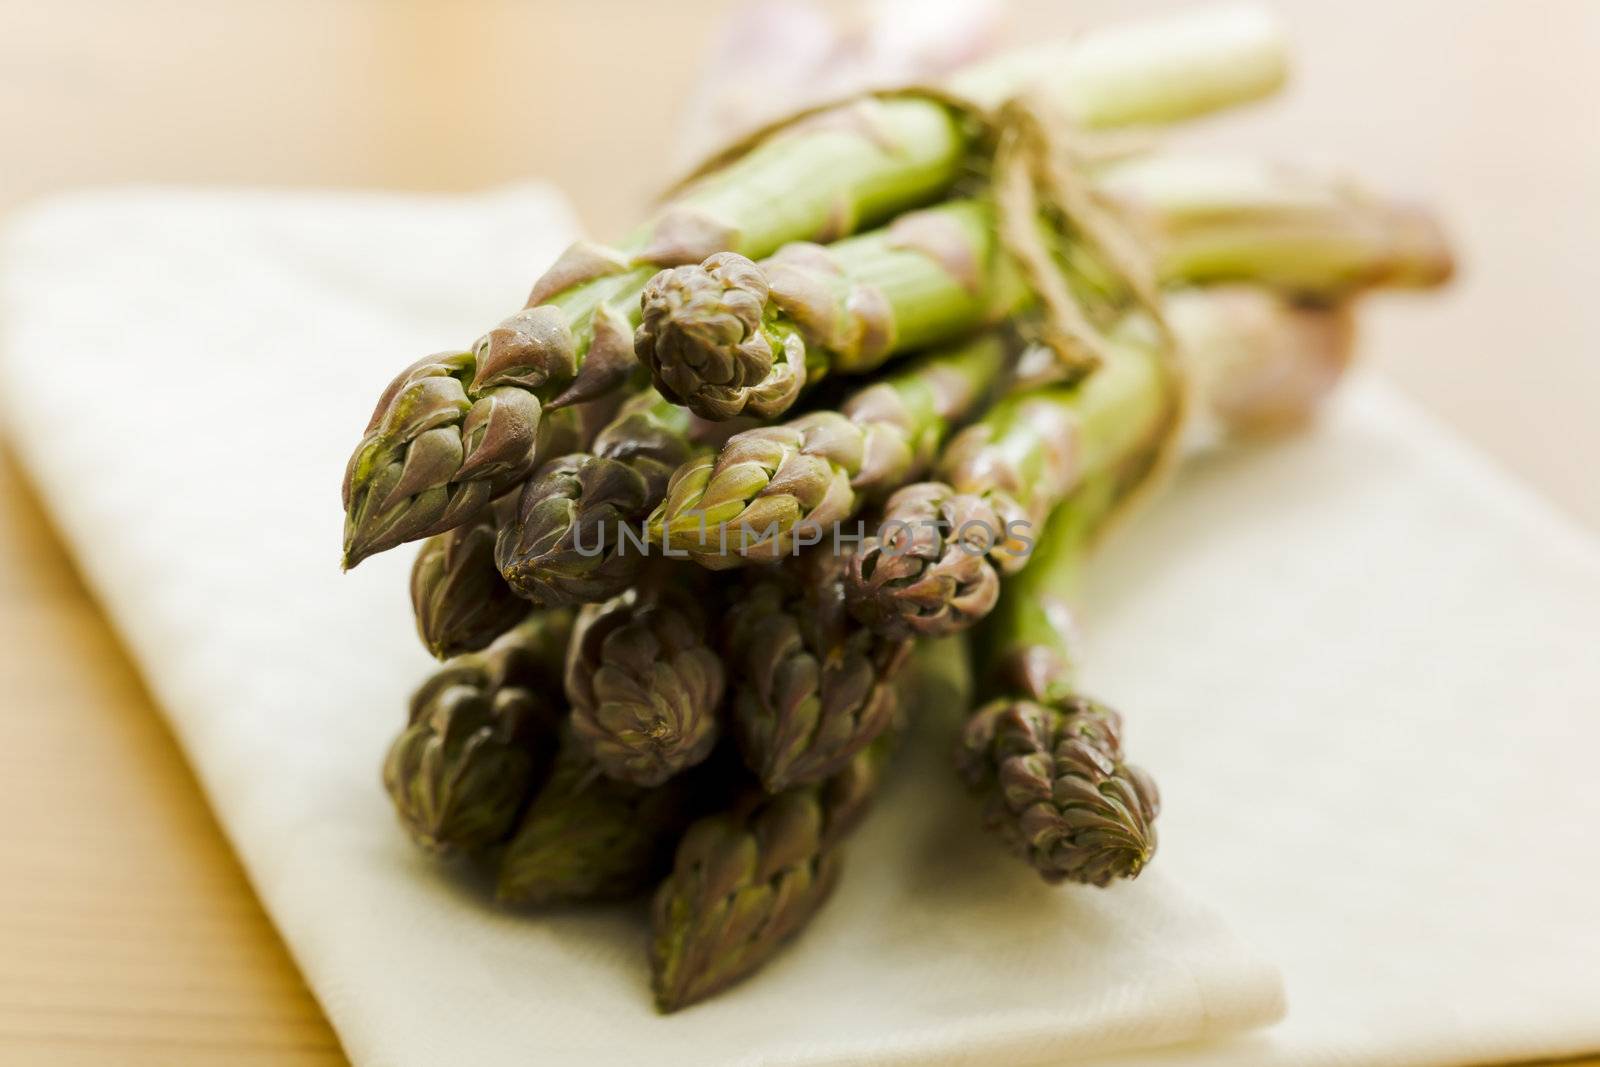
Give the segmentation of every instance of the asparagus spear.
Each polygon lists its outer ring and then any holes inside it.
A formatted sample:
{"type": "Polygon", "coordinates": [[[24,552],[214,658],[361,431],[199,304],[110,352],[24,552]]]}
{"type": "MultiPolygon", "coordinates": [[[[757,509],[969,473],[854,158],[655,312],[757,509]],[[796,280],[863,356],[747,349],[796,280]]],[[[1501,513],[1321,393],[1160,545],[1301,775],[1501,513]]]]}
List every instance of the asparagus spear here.
{"type": "Polygon", "coordinates": [[[1013,313],[1028,299],[1024,277],[1000,250],[991,203],[981,200],[961,200],[900,216],[890,227],[828,245],[791,244],[760,264],[736,253],[719,253],[696,265],[681,266],[657,273],[643,293],[641,323],[635,336],[636,353],[663,395],[713,420],[746,412],[768,419],[787,411],[805,386],[830,372],[863,374],[897,353],[950,340],[1013,313]]]}
{"type": "MultiPolygon", "coordinates": [[[[701,264],[663,270],[646,287],[636,349],[663,394],[711,419],[744,411],[771,418],[792,404],[806,384],[828,373],[861,373],[904,351],[940,342],[1018,311],[1035,298],[1017,265],[1000,244],[994,209],[986,199],[950,203],[900,217],[892,226],[830,245],[793,244],[759,264],[735,253],[718,253],[701,264]]],[[[1448,249],[1434,220],[1416,208],[1384,202],[1350,185],[1248,160],[1157,158],[1109,167],[1098,175],[1102,192],[1128,221],[1136,241],[1153,260],[1157,277],[1172,285],[1242,279],[1329,299],[1369,286],[1427,286],[1443,282],[1452,270],[1448,249]]],[[[1051,237],[1061,268],[1086,299],[1110,306],[1124,295],[1114,277],[1081,247],[1051,237]]]]}
{"type": "Polygon", "coordinates": [[[753,792],[732,812],[693,823],[678,848],[673,874],[658,888],[652,907],[651,963],[656,1007],[663,1012],[675,1011],[713,994],[759,967],[781,944],[801,928],[831,892],[837,873],[838,854],[821,846],[826,817],[814,787],[770,797],[753,792]]]}
{"type": "Polygon", "coordinates": [[[940,482],[914,484],[899,491],[885,505],[879,536],[866,539],[851,559],[845,589],[850,611],[861,622],[890,638],[959,632],[983,616],[994,604],[1001,572],[1015,571],[1026,564],[1033,537],[1052,509],[1086,477],[1139,451],[1151,451],[1174,430],[1175,389],[1154,331],[1142,316],[1128,316],[1112,335],[1104,364],[1079,386],[1050,385],[1007,398],[954,438],[939,461],[940,482]]]}
{"type": "MultiPolygon", "coordinates": [[[[615,250],[584,241],[571,247],[534,286],[526,306],[467,348],[430,357],[410,366],[386,388],[347,468],[343,490],[346,519],[343,557],[347,569],[368,555],[457,526],[531,473],[542,411],[613,390],[631,369],[631,338],[642,288],[659,267],[696,262],[719,250],[760,258],[796,240],[828,240],[938,198],[963,175],[984,134],[967,109],[940,92],[871,95],[774,130],[700,175],[615,250]]],[[[1035,89],[1087,128],[1174,121],[1269,94],[1283,77],[1283,41],[1272,19],[1250,10],[1179,18],[1152,25],[1086,35],[1049,52],[975,69],[952,83],[953,92],[983,109],[1027,89],[1035,89]]]]}
{"type": "Polygon", "coordinates": [[[561,709],[552,703],[572,622],[569,612],[537,612],[481,653],[462,655],[439,669],[412,697],[408,725],[392,744],[383,765],[383,780],[404,826],[418,845],[435,854],[473,851],[496,843],[509,834],[524,803],[549,765],[561,709]]]}
{"type": "MultiPolygon", "coordinates": [[[[657,891],[652,908],[651,962],[656,1005],[662,1012],[672,1012],[714,994],[758,968],[809,920],[831,891],[837,877],[839,854],[832,846],[841,823],[855,817],[849,803],[829,804],[823,786],[810,786],[771,796],[754,790],[732,811],[698,821],[689,828],[678,848],[673,872],[657,891]]],[[[864,785],[846,793],[863,801],[878,770],[873,760],[864,752],[846,773],[864,785]]]]}
{"type": "MultiPolygon", "coordinates": [[[[857,753],[837,772],[823,781],[777,793],[749,790],[730,810],[695,821],[682,838],[671,875],[660,885],[653,900],[651,959],[656,1004],[661,1011],[669,1013],[710,996],[757,970],[809,921],[833,887],[839,871],[841,841],[859,825],[877,791],[896,740],[888,732],[857,753]]],[[[925,698],[966,703],[967,672],[950,670],[951,660],[965,661],[964,649],[945,641],[921,647],[897,682],[899,698],[910,704],[925,698]]]]}
{"type": "Polygon", "coordinates": [[[505,582],[495,562],[495,541],[502,518],[498,509],[483,513],[470,522],[424,541],[413,566],[410,586],[413,609],[423,645],[440,660],[483,648],[522,619],[529,613],[529,604],[505,582]]]}
{"type": "Polygon", "coordinates": [[[734,693],[732,714],[744,759],[770,793],[821,780],[838,771],[892,723],[896,709],[892,683],[911,649],[908,641],[883,638],[851,619],[846,609],[842,582],[846,559],[821,548],[783,566],[752,574],[726,614],[726,660],[734,693]]]}
{"type": "Polygon", "coordinates": [[[527,477],[525,456],[561,454],[585,447],[616,406],[610,395],[552,411],[547,419],[528,418],[528,400],[514,390],[496,389],[468,404],[451,374],[458,373],[468,355],[445,353],[420,360],[389,385],[369,425],[363,443],[347,465],[342,493],[346,508],[344,567],[351,568],[366,556],[451,529],[478,516],[495,498],[527,477]],[[442,477],[452,471],[461,485],[446,484],[442,477]]]}
{"type": "Polygon", "coordinates": [[[1106,477],[1084,487],[1052,517],[1033,565],[1007,582],[999,606],[979,633],[994,696],[968,721],[957,747],[957,770],[973,792],[983,799],[986,824],[1010,849],[1052,883],[1067,880],[1102,886],[1117,878],[1135,878],[1155,851],[1159,795],[1152,778],[1123,758],[1121,717],[1113,710],[1077,693],[1073,679],[1075,635],[1068,605],[1093,527],[1103,519],[1117,490],[1118,478],[1106,477]]]}
{"type": "MultiPolygon", "coordinates": [[[[1172,387],[1143,320],[1130,316],[1114,333],[1108,361],[1078,387],[1048,386],[1007,399],[952,441],[939,461],[939,481],[906,486],[887,501],[878,537],[864,539],[853,559],[844,588],[856,619],[889,636],[959,632],[987,613],[998,594],[1000,574],[1028,564],[1026,536],[1086,475],[1131,453],[1147,453],[1171,427],[1172,387]],[[1024,537],[997,536],[1014,529],[1024,537]]],[[[1231,432],[1262,432],[1305,419],[1347,365],[1354,345],[1349,303],[1309,303],[1250,286],[1223,286],[1167,293],[1162,311],[1175,335],[1195,403],[1210,409],[1231,432]]]]}
{"type": "MultiPolygon", "coordinates": [[[[1110,168],[1105,184],[1147,223],[1168,222],[1168,232],[1147,234],[1173,281],[1186,269],[1205,281],[1239,274],[1261,283],[1295,291],[1310,289],[1318,300],[1333,300],[1355,285],[1433,284],[1448,274],[1449,257],[1435,226],[1412,213],[1375,200],[1346,185],[1253,163],[1175,157],[1110,168]]],[[[694,553],[710,566],[729,565],[737,555],[769,560],[791,551],[793,529],[803,524],[822,527],[854,512],[862,494],[903,483],[906,426],[921,430],[925,423],[888,407],[896,421],[887,427],[852,416],[816,413],[783,427],[768,427],[736,435],[718,458],[699,458],[674,474],[666,502],[652,515],[650,537],[694,553]],[[884,449],[887,459],[867,451],[869,445],[884,449]]],[[[1241,293],[1231,296],[1239,322],[1254,314],[1267,334],[1299,337],[1281,319],[1316,319],[1265,295],[1241,293]]],[[[1264,387],[1282,404],[1284,390],[1263,365],[1253,386],[1220,403],[1235,424],[1251,417],[1263,425],[1274,420],[1250,397],[1264,387]]],[[[1312,394],[1336,377],[1337,366],[1322,370],[1275,356],[1276,373],[1293,375],[1312,394]]],[[[875,403],[891,391],[920,388],[918,376],[959,357],[935,358],[868,391],[875,403]]],[[[921,294],[935,291],[910,280],[927,262],[900,256],[898,283],[921,294]]],[[[1213,313],[1188,314],[1192,299],[1178,297],[1172,311],[1193,329],[1209,329],[1213,313]]],[[[959,372],[937,383],[970,405],[974,392],[960,386],[971,375],[959,372]]],[[[834,251],[893,243],[887,232],[842,243],[834,251]]],[[[762,330],[777,329],[759,310],[750,319],[762,330]]],[[[976,249],[988,248],[977,230],[965,235],[976,249]]],[[[1340,346],[1316,342],[1308,351],[1325,352],[1340,346]]],[[[1252,343],[1239,348],[1259,353],[1270,346],[1252,343]]],[[[836,310],[847,316],[852,301],[843,299],[836,310]]],[[[948,250],[959,241],[931,243],[948,250]]]]}
{"type": "Polygon", "coordinates": [[[679,835],[700,805],[697,797],[709,784],[699,775],[679,777],[650,788],[603,775],[584,747],[569,737],[560,747],[551,776],[535,796],[500,861],[496,886],[496,898],[507,904],[545,905],[588,900],[621,899],[643,891],[667,870],[679,835]]]}
{"type": "Polygon", "coordinates": [[[756,428],[732,436],[717,455],[703,455],[679,467],[649,521],[650,541],[697,553],[710,564],[717,555],[773,560],[793,551],[796,529],[819,531],[878,501],[926,469],[953,424],[965,418],[992,393],[1008,359],[1008,341],[998,333],[985,333],[948,349],[934,352],[852,395],[837,412],[818,411],[782,425],[756,428]]]}
{"type": "MultiPolygon", "coordinates": [[[[1392,209],[1341,186],[1241,164],[1230,167],[1173,159],[1164,166],[1142,165],[1134,174],[1116,170],[1116,187],[1154,219],[1170,209],[1176,235],[1151,241],[1204,277],[1219,277],[1222,251],[1236,249],[1227,269],[1267,283],[1296,288],[1317,285],[1319,298],[1333,298],[1356,282],[1431,282],[1441,277],[1439,264],[1448,262],[1437,239],[1417,240],[1418,225],[1391,226],[1392,209]],[[1309,267],[1286,253],[1299,246],[1309,267]],[[1199,247],[1210,248],[1211,260],[1192,254],[1199,247]]],[[[654,514],[649,537],[692,552],[709,565],[726,566],[747,555],[770,560],[791,550],[793,529],[803,522],[820,527],[854,512],[857,499],[851,485],[867,473],[862,489],[896,484],[906,448],[887,429],[870,437],[840,416],[818,413],[787,427],[765,428],[738,435],[722,457],[700,457],[674,474],[667,502],[654,514]],[[866,454],[867,443],[883,444],[888,455],[866,454]]],[[[946,255],[959,248],[983,254],[994,251],[986,207],[970,201],[901,219],[897,227],[928,233],[926,223],[935,217],[953,225],[941,239],[924,239],[913,249],[896,245],[895,229],[835,245],[832,254],[859,255],[908,293],[907,306],[932,308],[949,323],[962,307],[934,282],[952,276],[929,258],[932,249],[946,255]]],[[[1000,266],[991,276],[1007,300],[1024,298],[1014,270],[1000,266]]],[[[838,298],[838,314],[847,318],[853,308],[878,306],[846,297],[838,298]]],[[[896,391],[919,388],[915,377],[901,374],[887,384],[896,391]]],[[[969,404],[974,392],[956,386],[956,395],[969,404]]],[[[779,328],[757,314],[761,330],[779,328]]],[[[588,560],[616,563],[608,553],[588,560]]],[[[971,372],[950,376],[971,381],[971,372]]]]}
{"type": "Polygon", "coordinates": [[[583,608],[568,651],[565,690],[572,707],[573,736],[606,775],[644,786],[655,785],[707,758],[720,734],[719,714],[725,689],[723,658],[707,644],[708,613],[716,608],[704,583],[672,585],[668,576],[660,582],[630,590],[604,604],[583,608]]]}
{"type": "Polygon", "coordinates": [[[1447,282],[1454,268],[1452,253],[1436,218],[1415,204],[1381,199],[1357,184],[1250,157],[1165,154],[1122,161],[1099,172],[1097,185],[1146,247],[1153,249],[1159,277],[1166,283],[1201,284],[1246,280],[1327,299],[1368,288],[1428,288],[1447,282]]]}
{"type": "Polygon", "coordinates": [[[645,544],[627,541],[663,494],[670,474],[694,452],[690,414],[648,389],[626,401],[614,420],[594,439],[592,452],[576,452],[550,461],[523,489],[515,511],[500,532],[495,554],[499,569],[514,591],[536,603],[547,605],[594,603],[619,594],[632,583],[645,556],[645,544]]]}
{"type": "MultiPolygon", "coordinates": [[[[415,618],[424,646],[440,660],[484,647],[529,614],[529,602],[503,578],[496,562],[496,541],[515,516],[514,502],[507,497],[462,525],[426,540],[413,564],[410,587],[415,618]]],[[[541,427],[549,446],[565,449],[582,447],[612,412],[610,403],[598,401],[558,411],[541,427]]]]}

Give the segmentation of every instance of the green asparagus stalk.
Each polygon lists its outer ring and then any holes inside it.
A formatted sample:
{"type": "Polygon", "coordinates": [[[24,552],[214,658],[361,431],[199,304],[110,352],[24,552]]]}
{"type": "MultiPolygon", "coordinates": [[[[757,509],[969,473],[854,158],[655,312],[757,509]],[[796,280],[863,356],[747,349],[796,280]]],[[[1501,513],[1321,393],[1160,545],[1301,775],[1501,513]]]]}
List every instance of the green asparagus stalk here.
{"type": "Polygon", "coordinates": [[[947,349],[929,354],[851,396],[838,412],[819,411],[778,426],[760,427],[733,435],[718,454],[699,457],[679,467],[649,522],[650,541],[705,556],[730,556],[771,561],[792,553],[797,531],[820,531],[877,502],[927,469],[952,426],[967,417],[993,392],[1009,357],[1009,343],[1000,333],[986,333],[947,349]]]}
{"type": "MultiPolygon", "coordinates": [[[[651,959],[656,1004],[662,1012],[672,1012],[713,995],[757,970],[806,925],[831,891],[839,872],[842,840],[860,824],[878,790],[897,738],[888,732],[857,753],[828,779],[773,795],[752,789],[728,811],[695,821],[679,844],[672,874],[660,885],[653,900],[651,959]]],[[[906,704],[929,698],[965,705],[970,679],[965,670],[952,670],[952,663],[965,663],[965,650],[946,641],[920,647],[896,685],[906,704]]]]}
{"type": "Polygon", "coordinates": [[[420,847],[439,855],[474,851],[495,844],[509,835],[523,806],[550,763],[562,708],[550,701],[558,688],[571,620],[569,612],[537,612],[481,653],[462,655],[439,669],[412,697],[408,724],[392,745],[383,766],[383,780],[404,826],[420,847]]]}
{"type": "Polygon", "coordinates": [[[1124,760],[1121,717],[1114,710],[1080,695],[1074,685],[1075,639],[1070,603],[1093,528],[1104,518],[1117,491],[1118,478],[1106,477],[1086,485],[1051,518],[1034,564],[1007,582],[998,607],[979,633],[993,696],[967,723],[957,747],[957,771],[983,803],[987,827],[1048,882],[1072,881],[1102,886],[1117,878],[1135,878],[1155,853],[1159,794],[1151,777],[1124,760]]]}
{"type": "Polygon", "coordinates": [[[527,616],[530,605],[505,582],[495,562],[495,541],[503,518],[496,509],[484,513],[468,523],[424,541],[413,566],[410,588],[415,618],[423,645],[440,660],[483,648],[527,616]]]}
{"type": "Polygon", "coordinates": [[[663,395],[712,420],[746,413],[772,419],[790,408],[804,387],[830,373],[861,374],[899,353],[947,342],[1019,310],[1029,297],[1023,276],[999,245],[993,207],[987,200],[961,200],[900,216],[887,228],[827,245],[791,244],[760,264],[736,253],[718,253],[700,264],[681,266],[657,273],[643,293],[641,323],[635,336],[636,353],[663,395]]]}
{"type": "MultiPolygon", "coordinates": [[[[1384,203],[1338,182],[1321,181],[1252,162],[1167,158],[1115,166],[1106,172],[1106,186],[1145,222],[1168,220],[1170,233],[1147,236],[1172,282],[1188,269],[1202,280],[1219,280],[1231,273],[1289,292],[1309,291],[1318,302],[1336,300],[1357,285],[1438,283],[1448,274],[1449,256],[1436,227],[1417,213],[1384,203]]],[[[924,425],[895,411],[893,428],[819,412],[786,425],[737,434],[720,456],[697,459],[674,474],[667,499],[651,518],[650,538],[693,553],[710,565],[727,565],[736,556],[769,560],[791,551],[795,527],[824,527],[854,512],[865,494],[904,483],[904,427],[924,425]],[[881,461],[866,450],[869,443],[889,450],[890,461],[881,461]]],[[[1267,334],[1311,341],[1306,351],[1327,352],[1341,346],[1300,336],[1279,319],[1313,319],[1269,294],[1235,295],[1237,330],[1253,305],[1267,334]]],[[[1285,390],[1263,366],[1249,390],[1217,402],[1232,423],[1276,421],[1250,395],[1264,388],[1281,404],[1285,390]]],[[[1282,357],[1275,361],[1314,395],[1337,377],[1338,368],[1296,367],[1282,357]]],[[[932,358],[867,393],[875,399],[920,385],[920,377],[948,360],[932,358]]],[[[1178,297],[1173,312],[1194,328],[1208,328],[1214,313],[1186,314],[1191,299],[1178,297]]],[[[837,244],[833,253],[890,244],[892,231],[837,244]]],[[[902,283],[922,293],[910,280],[926,261],[904,256],[895,259],[902,283]]],[[[843,298],[836,310],[845,317],[851,308],[878,304],[843,298]]],[[[764,330],[777,328],[758,310],[751,317],[764,330]]],[[[983,236],[976,229],[964,235],[981,252],[983,236]]],[[[1011,271],[995,283],[1015,294],[1011,271]]],[[[960,243],[953,239],[926,244],[949,251],[960,243]]],[[[1238,350],[1260,353],[1266,344],[1240,344],[1238,350]]],[[[956,389],[966,403],[974,392],[956,389]]]]}
{"type": "MultiPolygon", "coordinates": [[[[430,357],[408,368],[386,389],[348,465],[343,490],[345,511],[344,564],[459,525],[529,475],[539,453],[536,431],[544,411],[603,394],[619,385],[632,369],[632,338],[642,289],[659,268],[700,261],[721,250],[760,258],[793,241],[828,241],[939,198],[964,174],[984,135],[970,108],[939,92],[871,95],[775,129],[690,183],[616,249],[580,241],[535,284],[525,307],[464,350],[430,357]]],[[[981,110],[1024,91],[1037,91],[1087,129],[1174,121],[1269,94],[1282,82],[1284,48],[1277,25],[1260,13],[1234,11],[1082,36],[1050,54],[991,64],[955,80],[951,89],[981,110]]]]}
{"type": "MultiPolygon", "coordinates": [[[[1006,400],[950,442],[938,466],[939,481],[906,486],[887,501],[878,537],[865,538],[852,560],[845,591],[854,617],[889,637],[960,632],[993,608],[1001,575],[1028,564],[1028,534],[1083,478],[1131,453],[1150,453],[1172,429],[1172,383],[1145,321],[1132,315],[1113,333],[1106,363],[1079,386],[1047,386],[1006,400]]],[[[1229,432],[1260,433],[1305,420],[1350,361],[1354,341],[1349,303],[1311,302],[1242,284],[1176,291],[1163,297],[1163,314],[1176,339],[1193,406],[1209,409],[1229,432]]]]}
{"type": "Polygon", "coordinates": [[[535,796],[500,860],[495,894],[502,903],[539,906],[580,901],[620,899],[642,893],[668,870],[679,835],[699,808],[708,784],[700,775],[681,776],[651,788],[605,776],[583,746],[569,737],[561,746],[549,779],[535,796]]]}
{"type": "Polygon", "coordinates": [[[847,558],[819,548],[781,567],[753,572],[725,615],[726,661],[734,693],[733,716],[739,743],[747,763],[770,793],[821,780],[839,770],[892,724],[897,713],[893,683],[911,648],[908,641],[880,637],[848,616],[842,583],[847,558]]]}
{"type": "Polygon", "coordinates": [[[638,528],[664,494],[670,474],[693,454],[692,415],[647,389],[624,403],[616,418],[595,438],[591,452],[575,452],[551,461],[524,487],[513,515],[501,530],[495,554],[499,570],[513,590],[538,605],[595,603],[617,595],[633,583],[647,552],[638,528]]]}
{"type": "Polygon", "coordinates": [[[643,786],[656,785],[707,758],[720,735],[720,715],[725,683],[723,659],[706,641],[716,601],[710,589],[689,573],[690,583],[671,584],[673,575],[629,591],[601,605],[592,605],[582,609],[568,652],[565,689],[571,705],[574,738],[606,775],[643,786]]]}
{"type": "MultiPolygon", "coordinates": [[[[1035,299],[1015,261],[1000,244],[995,211],[986,199],[953,202],[903,216],[889,227],[824,247],[793,244],[759,264],[734,253],[719,253],[700,264],[664,270],[646,288],[636,346],[662,394],[713,420],[745,411],[770,419],[788,408],[807,384],[829,373],[860,374],[901,352],[939,343],[1018,311],[1035,299]]],[[[1253,161],[1161,157],[1108,167],[1099,174],[1100,190],[1129,225],[1132,239],[1152,259],[1158,279],[1172,285],[1244,280],[1328,299],[1373,286],[1429,287],[1449,278],[1452,258],[1436,222],[1417,208],[1385,202],[1346,183],[1325,180],[1253,161]]],[[[1040,223],[1063,271],[1088,302],[1111,308],[1125,295],[1106,267],[1074,243],[1064,243],[1040,223]]]]}
{"type": "Polygon", "coordinates": [[[1025,566],[1033,540],[1048,514],[1085,478],[1135,453],[1155,449],[1175,428],[1174,384],[1154,330],[1142,316],[1128,316],[1111,336],[1104,363],[1080,385],[1048,386],[1007,398],[952,440],[939,462],[940,481],[906,486],[887,501],[878,537],[867,538],[851,559],[844,591],[855,619],[890,638],[954,633],[966,628],[993,608],[1001,575],[1025,566]]]}
{"type": "Polygon", "coordinates": [[[1383,199],[1351,181],[1334,179],[1251,157],[1156,155],[1119,162],[1098,174],[1097,185],[1133,230],[1139,243],[1152,250],[1160,280],[1170,284],[1207,284],[1245,280],[1327,300],[1370,288],[1429,288],[1446,282],[1455,269],[1450,247],[1435,217],[1417,205],[1383,199]]]}

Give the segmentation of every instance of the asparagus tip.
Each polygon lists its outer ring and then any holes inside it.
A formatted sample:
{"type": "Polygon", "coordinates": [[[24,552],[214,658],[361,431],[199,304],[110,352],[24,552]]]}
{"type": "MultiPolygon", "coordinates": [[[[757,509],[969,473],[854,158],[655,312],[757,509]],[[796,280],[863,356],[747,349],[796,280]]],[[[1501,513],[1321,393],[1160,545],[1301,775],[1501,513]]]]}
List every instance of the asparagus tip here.
{"type": "MultiPolygon", "coordinates": [[[[765,326],[769,289],[763,268],[740,254],[728,252],[712,256],[701,263],[662,270],[648,283],[641,298],[642,318],[635,335],[635,351],[663,395],[707,418],[723,421],[739,414],[753,403],[769,404],[778,353],[765,326]]],[[[803,362],[789,357],[789,366],[803,366],[803,362]]]]}
{"type": "Polygon", "coordinates": [[[1076,695],[1048,703],[1001,698],[978,712],[969,723],[958,746],[957,767],[974,791],[987,795],[986,823],[1013,852],[1032,866],[1047,883],[1073,882],[1103,887],[1114,880],[1137,878],[1157,849],[1154,822],[1160,811],[1159,794],[1149,774],[1125,761],[1121,740],[1121,718],[1114,710],[1076,695]]]}
{"type": "Polygon", "coordinates": [[[1002,527],[993,509],[981,497],[957,492],[942,483],[920,483],[898,491],[888,502],[878,536],[867,539],[851,559],[845,578],[845,594],[851,614],[860,622],[886,637],[940,637],[962,632],[991,612],[998,598],[1001,577],[986,552],[993,545],[975,545],[967,539],[972,530],[983,530],[992,539],[1002,527]]]}

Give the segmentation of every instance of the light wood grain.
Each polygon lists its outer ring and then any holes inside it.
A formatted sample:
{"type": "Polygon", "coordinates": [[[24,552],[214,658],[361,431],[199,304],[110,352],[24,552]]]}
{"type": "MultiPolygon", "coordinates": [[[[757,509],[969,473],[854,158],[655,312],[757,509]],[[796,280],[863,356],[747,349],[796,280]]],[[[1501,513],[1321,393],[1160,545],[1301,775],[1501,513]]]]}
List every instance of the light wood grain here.
{"type": "MultiPolygon", "coordinates": [[[[560,183],[599,236],[619,231],[655,185],[675,134],[674,112],[726,1],[691,4],[396,0],[128,0],[0,0],[0,212],[47,191],[115,180],[463,189],[540,176],[560,183]]],[[[0,471],[0,809],[10,814],[0,842],[0,1063],[339,1063],[339,1048],[254,898],[149,698],[7,458],[0,471]]],[[[1350,167],[1385,189],[1409,190],[1446,208],[1463,253],[1463,277],[1445,299],[1383,302],[1367,314],[1366,355],[1411,395],[1591,526],[1600,529],[1600,417],[1600,213],[1592,204],[1600,169],[1593,101],[1600,88],[1600,4],[1577,0],[1521,5],[1429,0],[1282,3],[1300,45],[1297,81],[1282,104],[1209,128],[1212,139],[1350,167]]],[[[1014,23],[1032,33],[1178,5],[1158,0],[1017,0],[1014,23]]]]}
{"type": "Polygon", "coordinates": [[[319,1065],[343,1062],[337,1042],[262,912],[131,664],[69,565],[7,453],[0,463],[0,686],[0,803],[8,813],[0,858],[0,1063],[241,1064],[319,1065]]]}

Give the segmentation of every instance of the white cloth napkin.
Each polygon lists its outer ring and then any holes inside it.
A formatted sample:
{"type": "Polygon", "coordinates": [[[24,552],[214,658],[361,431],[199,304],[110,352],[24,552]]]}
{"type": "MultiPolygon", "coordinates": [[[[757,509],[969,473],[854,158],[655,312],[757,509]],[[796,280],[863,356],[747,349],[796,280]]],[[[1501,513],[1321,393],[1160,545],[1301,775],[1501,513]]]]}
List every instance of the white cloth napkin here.
{"type": "Polygon", "coordinates": [[[1087,680],[1119,703],[1130,720],[1131,743],[1162,785],[1164,872],[1212,903],[1284,970],[1289,1012],[1280,1025],[1246,1040],[1173,1050],[1154,1062],[1217,1065],[1476,1064],[1562,1057],[1600,1049],[1600,550],[1595,540],[1387,389],[1361,380],[1316,434],[1288,444],[1191,461],[1175,491],[1107,548],[1089,576],[1087,680]]]}
{"type": "Polygon", "coordinates": [[[1023,1062],[1194,1038],[1266,1022],[1282,1010],[1277,973],[1161,873],[1109,892],[1051,891],[984,839],[930,735],[851,847],[841,891],[794,949],[736,992],[668,1019],[650,1008],[641,908],[526,917],[503,914],[413,852],[377,782],[381,754],[403,721],[405,696],[431,667],[413,632],[405,585],[412,551],[393,552],[340,575],[338,486],[344,460],[384,383],[406,360],[465,341],[512,308],[575,229],[563,203],[545,191],[528,189],[464,198],[116,191],[56,202],[19,223],[5,249],[1,388],[10,433],[65,537],[168,714],[258,891],[356,1062],[386,1065],[588,1063],[713,1065],[954,1062],[977,1055],[1023,1062]]]}
{"type": "Polygon", "coordinates": [[[108,192],[56,201],[18,222],[4,248],[0,397],[8,430],[70,546],[169,715],[254,882],[354,1059],[361,1064],[1047,1062],[1190,1042],[1168,1054],[1225,1063],[1442,1062],[1549,1055],[1600,1046],[1597,791],[1591,755],[1600,745],[1600,552],[1372,383],[1357,383],[1321,428],[1299,442],[1208,459],[1109,547],[1091,586],[1089,682],[1128,714],[1131,745],[1164,785],[1163,854],[1149,875],[1108,892],[1046,889],[981,838],[972,807],[939,777],[940,739],[927,730],[854,846],[839,895],[794,950],[733,994],[665,1020],[648,1009],[640,918],[626,908],[529,918],[495,912],[408,849],[377,786],[377,761],[427,663],[409,627],[403,551],[339,576],[337,484],[346,452],[395,361],[458,344],[511,307],[572,229],[560,202],[533,188],[467,198],[174,192],[108,192]],[[1179,885],[1218,905],[1289,975],[1288,1020],[1252,1038],[1227,1038],[1280,1013],[1277,974],[1179,885]]]}

